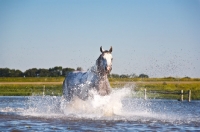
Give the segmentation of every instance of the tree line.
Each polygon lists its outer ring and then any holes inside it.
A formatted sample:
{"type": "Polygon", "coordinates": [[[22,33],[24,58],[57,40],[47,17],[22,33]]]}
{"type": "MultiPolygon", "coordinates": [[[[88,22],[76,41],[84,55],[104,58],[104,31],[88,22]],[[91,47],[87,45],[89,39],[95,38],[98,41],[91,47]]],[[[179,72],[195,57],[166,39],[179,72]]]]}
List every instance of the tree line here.
{"type": "MultiPolygon", "coordinates": [[[[38,68],[33,68],[29,69],[24,72],[21,71],[17,69],[18,70],[6,68],[0,68],[0,77],[54,77],[65,76],[70,72],[75,71],[75,69],[71,68],[63,68],[60,66],[55,66],[55,67],[47,69],[42,68],[36,69],[38,68]]],[[[110,74],[109,77],[112,78],[149,78],[149,76],[145,74],[135,75],[137,74],[129,74],[131,75],[123,74],[122,75],[116,74],[110,74]]],[[[82,71],[83,69],[81,67],[77,67],[76,71],[82,71]]]]}
{"type": "Polygon", "coordinates": [[[0,77],[53,77],[66,76],[67,74],[68,73],[75,70],[76,69],[70,68],[62,68],[61,66],[57,66],[52,68],[47,69],[41,68],[40,69],[34,68],[29,69],[24,72],[21,71],[17,69],[18,70],[6,68],[0,68],[0,77]]]}

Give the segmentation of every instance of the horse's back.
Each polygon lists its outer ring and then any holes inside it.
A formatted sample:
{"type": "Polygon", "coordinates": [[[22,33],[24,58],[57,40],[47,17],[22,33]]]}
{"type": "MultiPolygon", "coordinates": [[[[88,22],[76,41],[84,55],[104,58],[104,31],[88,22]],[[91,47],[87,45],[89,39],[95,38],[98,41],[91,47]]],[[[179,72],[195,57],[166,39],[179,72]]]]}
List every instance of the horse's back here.
{"type": "Polygon", "coordinates": [[[88,75],[88,73],[86,72],[78,71],[74,71],[76,72],[72,72],[68,73],[68,74],[65,79],[63,83],[63,93],[64,97],[68,100],[72,100],[70,99],[74,96],[72,95],[76,95],[83,99],[87,98],[88,94],[87,96],[88,89],[89,89],[87,85],[85,85],[87,81],[88,75]]]}
{"type": "Polygon", "coordinates": [[[75,85],[79,85],[87,81],[87,75],[88,77],[87,72],[77,71],[73,71],[75,72],[70,72],[66,77],[66,79],[69,85],[71,86],[75,85]]]}

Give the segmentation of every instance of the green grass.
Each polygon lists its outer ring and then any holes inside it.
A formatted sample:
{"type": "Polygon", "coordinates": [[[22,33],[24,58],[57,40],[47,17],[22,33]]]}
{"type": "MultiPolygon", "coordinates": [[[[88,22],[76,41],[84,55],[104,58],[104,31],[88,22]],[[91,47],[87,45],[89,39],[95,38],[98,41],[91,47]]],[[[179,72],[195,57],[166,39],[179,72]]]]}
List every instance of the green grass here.
{"type": "Polygon", "coordinates": [[[62,82],[64,79],[64,77],[24,77],[26,78],[22,77],[0,77],[0,82],[62,82]]]}
{"type": "MultiPolygon", "coordinates": [[[[173,91],[172,90],[170,91],[160,91],[162,90],[157,91],[153,90],[155,91],[148,91],[147,89],[147,98],[156,99],[175,99],[177,100],[181,98],[181,92],[177,90],[173,91]]],[[[191,93],[191,99],[194,100],[200,100],[200,90],[195,90],[197,91],[191,91],[192,95],[191,93]]],[[[144,90],[140,90],[142,91],[134,91],[133,97],[138,98],[144,98],[144,90]]],[[[183,95],[183,99],[186,100],[188,100],[188,91],[184,91],[183,95]]]]}
{"type": "Polygon", "coordinates": [[[200,100],[200,83],[179,83],[179,84],[174,83],[172,84],[138,84],[135,89],[135,91],[141,91],[145,89],[147,90],[147,96],[150,98],[158,98],[175,99],[179,99],[180,97],[180,91],[183,90],[184,92],[184,99],[188,99],[188,90],[191,90],[192,92],[192,96],[191,96],[193,100],[200,100]]]}
{"type": "Polygon", "coordinates": [[[132,89],[133,91],[133,97],[138,98],[144,98],[144,89],[148,90],[147,91],[147,97],[150,98],[169,99],[180,99],[180,91],[183,90],[184,92],[184,99],[188,100],[188,90],[191,90],[192,94],[191,99],[194,100],[200,100],[200,82],[194,81],[170,82],[165,82],[143,83],[136,83],[138,82],[133,83],[127,82],[128,83],[124,82],[116,81],[118,82],[112,81],[110,83],[113,88],[120,88],[127,87],[132,89]]]}
{"type": "MultiPolygon", "coordinates": [[[[174,82],[182,81],[180,82],[185,81],[199,81],[200,83],[200,78],[177,78],[169,77],[167,78],[109,78],[109,81],[112,82],[126,82],[141,81],[148,82],[163,81],[163,82],[166,81],[176,81],[174,82]]],[[[65,77],[24,77],[26,78],[22,77],[0,77],[0,82],[61,82],[63,81],[65,77]]]]}
{"type": "Polygon", "coordinates": [[[164,84],[160,84],[154,83],[156,84],[137,84],[137,88],[135,89],[147,88],[145,89],[152,90],[200,90],[200,83],[185,83],[187,84],[183,83],[177,84],[178,83],[164,84]]]}
{"type": "MultiPolygon", "coordinates": [[[[24,96],[39,95],[43,95],[43,93],[44,85],[34,85],[36,84],[32,85],[30,84],[28,85],[14,84],[11,84],[7,85],[0,85],[0,96],[24,96]]],[[[62,85],[45,85],[45,95],[57,95],[61,96],[62,94],[62,85]]]]}
{"type": "Polygon", "coordinates": [[[200,78],[177,78],[169,77],[167,78],[109,78],[109,81],[112,82],[118,82],[116,81],[121,82],[128,82],[139,81],[150,82],[154,82],[159,81],[157,82],[161,81],[163,82],[166,81],[173,81],[177,82],[182,81],[180,82],[187,81],[199,81],[200,83],[200,78]]]}
{"type": "MultiPolygon", "coordinates": [[[[147,97],[150,98],[156,98],[175,99],[179,99],[180,97],[180,90],[184,90],[184,99],[188,99],[187,94],[188,90],[191,90],[192,94],[192,100],[200,100],[200,79],[196,78],[179,78],[179,79],[170,77],[172,78],[142,78],[144,79],[138,78],[109,78],[110,83],[112,88],[122,88],[126,86],[127,87],[131,88],[133,91],[133,97],[139,98],[143,98],[144,96],[144,89],[148,90],[147,91],[147,97]]],[[[44,85],[42,84],[34,84],[34,82],[63,82],[64,78],[65,77],[29,77],[25,78],[21,77],[11,77],[9,78],[0,78],[0,82],[33,82],[33,84],[0,84],[0,96],[24,96],[39,95],[43,95],[43,89],[44,85]]],[[[45,84],[45,95],[62,95],[62,83],[58,84],[45,84]]]]}

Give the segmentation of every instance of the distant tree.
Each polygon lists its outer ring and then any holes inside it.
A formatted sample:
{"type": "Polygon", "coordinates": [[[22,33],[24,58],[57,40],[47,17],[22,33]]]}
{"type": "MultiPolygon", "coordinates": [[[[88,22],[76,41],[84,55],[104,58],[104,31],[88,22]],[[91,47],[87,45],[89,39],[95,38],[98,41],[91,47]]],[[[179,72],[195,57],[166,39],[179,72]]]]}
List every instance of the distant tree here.
{"type": "Polygon", "coordinates": [[[120,78],[129,78],[129,76],[124,74],[120,75],[120,78]]]}
{"type": "Polygon", "coordinates": [[[57,77],[62,75],[62,67],[61,66],[57,66],[53,68],[49,68],[49,72],[51,77],[57,77]]]}
{"type": "Polygon", "coordinates": [[[33,69],[29,69],[24,72],[24,75],[27,77],[36,77],[37,75],[37,68],[31,68],[33,69]]]}
{"type": "Polygon", "coordinates": [[[8,77],[15,77],[15,69],[9,69],[9,72],[8,77]]]}
{"type": "Polygon", "coordinates": [[[177,78],[171,77],[166,77],[163,79],[171,80],[175,80],[177,78]]]}
{"type": "Polygon", "coordinates": [[[37,75],[41,77],[48,77],[50,74],[48,69],[38,69],[37,71],[37,75]]]}
{"type": "Polygon", "coordinates": [[[75,69],[71,68],[63,68],[62,71],[62,76],[66,76],[69,72],[75,71],[75,69]]]}
{"type": "MultiPolygon", "coordinates": [[[[60,66],[55,66],[55,67],[47,69],[39,69],[35,68],[29,69],[24,72],[21,71],[17,69],[18,70],[6,68],[0,68],[0,77],[24,77],[22,76],[29,77],[52,77],[65,76],[70,72],[75,71],[75,69],[71,68],[63,68],[60,66]]],[[[82,70],[82,68],[80,67],[78,67],[77,70],[82,70]]]]}
{"type": "Polygon", "coordinates": [[[23,72],[19,70],[12,69],[6,68],[0,68],[0,77],[22,77],[23,76],[23,72]]]}
{"type": "Polygon", "coordinates": [[[140,73],[139,78],[149,78],[149,76],[145,74],[141,74],[140,73]]]}
{"type": "Polygon", "coordinates": [[[0,68],[0,77],[9,77],[9,73],[10,69],[8,68],[0,68]]]}
{"type": "Polygon", "coordinates": [[[10,69],[9,76],[10,77],[22,77],[23,76],[23,72],[19,70],[12,69],[11,71],[10,69]]]}
{"type": "Polygon", "coordinates": [[[186,76],[187,77],[182,77],[185,79],[192,79],[190,77],[186,76]]]}
{"type": "Polygon", "coordinates": [[[83,71],[83,68],[81,67],[77,67],[77,69],[75,70],[79,71],[83,71]]]}

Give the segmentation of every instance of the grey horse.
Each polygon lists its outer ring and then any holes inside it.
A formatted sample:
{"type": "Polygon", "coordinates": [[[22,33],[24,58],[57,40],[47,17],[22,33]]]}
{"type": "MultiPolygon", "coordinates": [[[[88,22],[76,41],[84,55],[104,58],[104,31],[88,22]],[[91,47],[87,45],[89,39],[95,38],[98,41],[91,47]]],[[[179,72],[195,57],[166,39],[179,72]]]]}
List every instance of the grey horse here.
{"type": "Polygon", "coordinates": [[[112,59],[113,61],[112,54],[112,45],[109,50],[103,50],[101,46],[100,48],[101,54],[96,61],[96,62],[95,66],[94,66],[86,72],[80,71],[76,71],[68,73],[63,83],[63,96],[67,101],[71,101],[74,96],[76,96],[83,100],[86,100],[89,96],[89,92],[92,88],[93,89],[97,91],[99,95],[103,96],[107,95],[111,92],[111,88],[109,83],[107,75],[111,72],[112,68],[112,59]]]}

